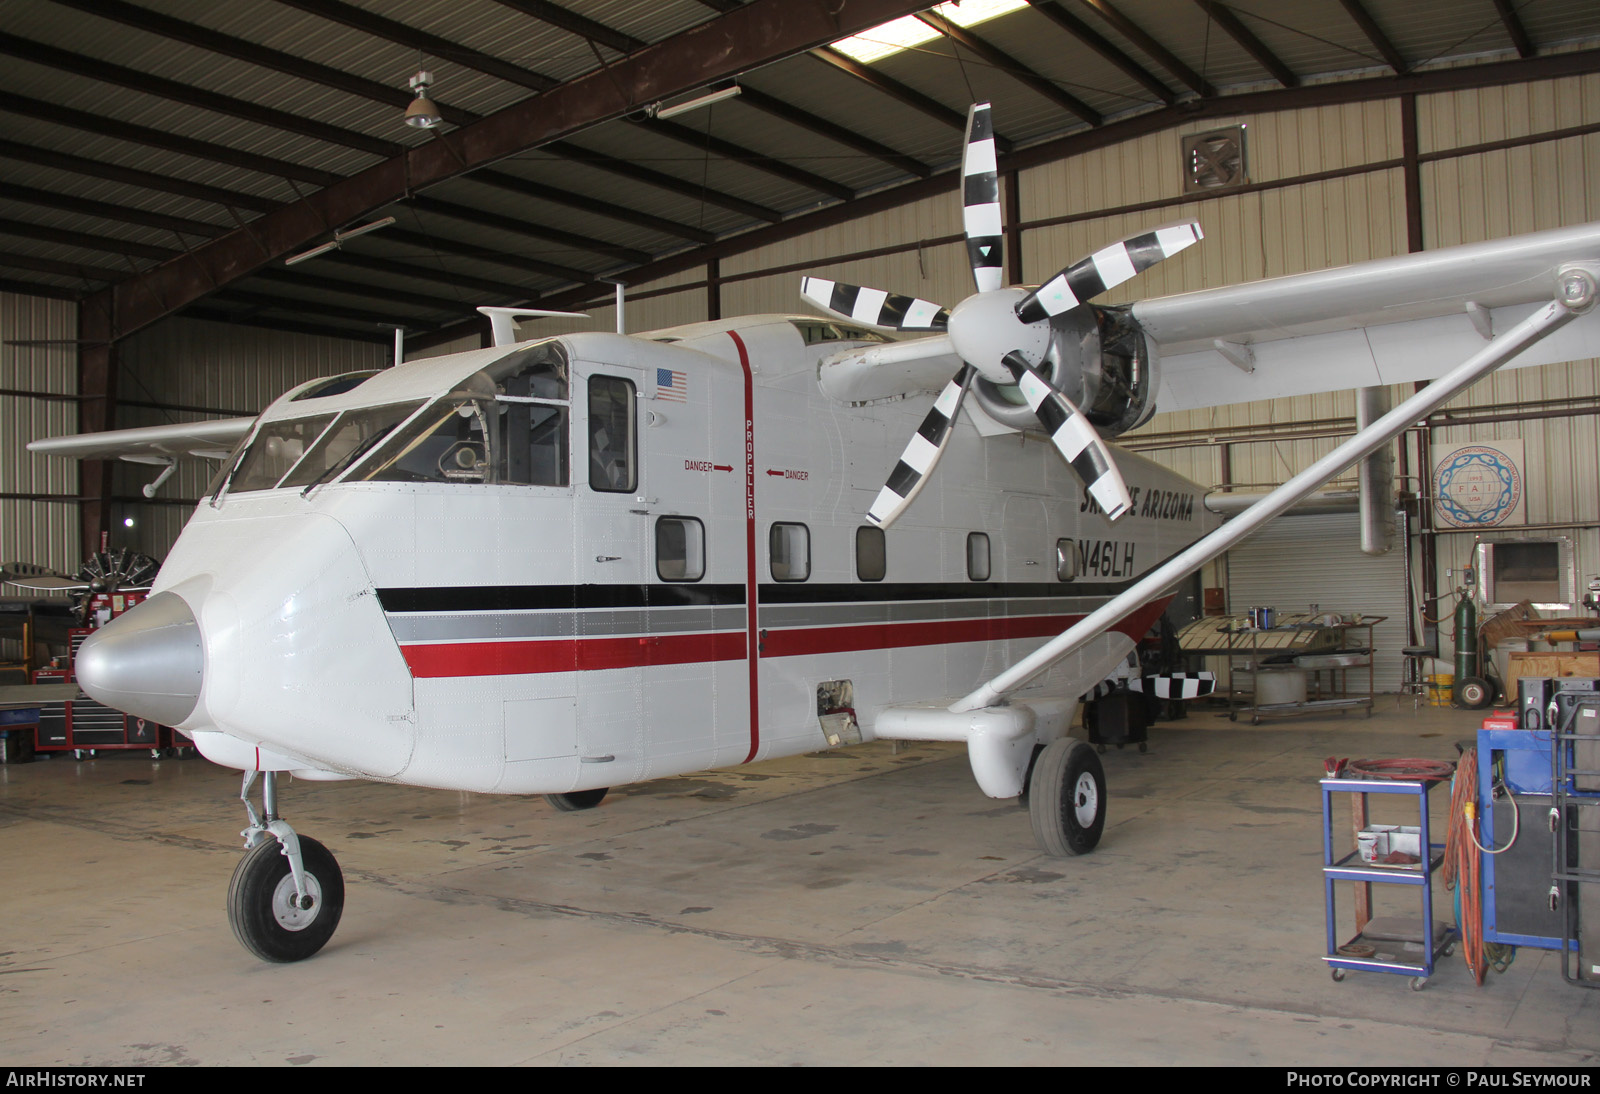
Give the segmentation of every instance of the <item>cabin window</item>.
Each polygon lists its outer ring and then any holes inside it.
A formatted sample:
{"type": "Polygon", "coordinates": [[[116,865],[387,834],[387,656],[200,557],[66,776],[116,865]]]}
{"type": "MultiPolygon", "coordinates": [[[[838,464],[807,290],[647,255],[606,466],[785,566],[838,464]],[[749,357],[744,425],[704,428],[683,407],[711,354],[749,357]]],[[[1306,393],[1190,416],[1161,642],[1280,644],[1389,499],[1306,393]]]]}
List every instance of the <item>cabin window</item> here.
{"type": "Polygon", "coordinates": [[[593,490],[605,492],[632,492],[637,484],[636,461],[637,440],[634,384],[620,378],[596,375],[588,380],[589,483],[593,490]]]}
{"type": "Polygon", "coordinates": [[[700,520],[688,517],[664,516],[658,519],[655,526],[656,564],[658,576],[665,581],[699,581],[705,574],[704,530],[700,520]]]}
{"type": "Polygon", "coordinates": [[[264,423],[242,457],[229,486],[230,492],[239,492],[271,489],[300,461],[310,447],[333,420],[333,414],[264,423]]]}
{"type": "Polygon", "coordinates": [[[966,566],[969,579],[975,581],[988,581],[991,576],[990,540],[986,533],[973,532],[968,534],[966,542],[966,566]]]}
{"type": "Polygon", "coordinates": [[[304,487],[331,480],[369,452],[397,426],[420,407],[421,403],[407,403],[347,411],[321,437],[294,469],[279,485],[286,487],[304,487]]]}
{"type": "Polygon", "coordinates": [[[1072,539],[1058,539],[1056,546],[1056,572],[1058,580],[1068,582],[1075,580],[1080,575],[1080,553],[1077,545],[1072,539]]]}
{"type": "Polygon", "coordinates": [[[777,581],[790,582],[804,581],[809,577],[810,565],[810,552],[809,529],[804,524],[779,522],[772,524],[769,535],[769,566],[772,577],[777,581]]]}
{"type": "Polygon", "coordinates": [[[857,578],[863,581],[882,581],[886,572],[886,549],[885,534],[882,528],[871,525],[857,527],[855,541],[857,578]]]}

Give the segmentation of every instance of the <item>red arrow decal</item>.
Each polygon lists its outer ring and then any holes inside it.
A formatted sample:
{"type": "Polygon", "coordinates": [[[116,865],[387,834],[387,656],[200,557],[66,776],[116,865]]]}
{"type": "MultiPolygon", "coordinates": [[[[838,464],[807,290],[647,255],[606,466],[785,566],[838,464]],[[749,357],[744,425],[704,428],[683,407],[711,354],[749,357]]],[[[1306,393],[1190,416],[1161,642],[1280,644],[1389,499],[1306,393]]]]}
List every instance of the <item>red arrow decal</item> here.
{"type": "Polygon", "coordinates": [[[713,470],[729,472],[733,472],[733,467],[730,465],[712,465],[713,470]]]}
{"type": "Polygon", "coordinates": [[[779,477],[783,477],[785,473],[781,470],[772,470],[770,469],[765,472],[768,476],[779,477]]]}

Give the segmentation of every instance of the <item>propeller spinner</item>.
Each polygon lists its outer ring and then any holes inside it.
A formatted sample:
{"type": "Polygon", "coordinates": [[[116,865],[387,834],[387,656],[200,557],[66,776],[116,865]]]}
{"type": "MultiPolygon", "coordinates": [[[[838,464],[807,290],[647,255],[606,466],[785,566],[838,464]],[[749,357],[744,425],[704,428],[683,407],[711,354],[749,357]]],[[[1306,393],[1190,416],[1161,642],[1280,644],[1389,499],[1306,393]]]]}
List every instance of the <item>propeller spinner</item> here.
{"type": "Polygon", "coordinates": [[[961,404],[977,374],[997,384],[1016,384],[1036,419],[1101,508],[1114,521],[1133,507],[1129,491],[1106,444],[1085,414],[1037,370],[1050,350],[1052,321],[1203,238],[1199,224],[1191,221],[1130,236],[1068,266],[1036,289],[1003,288],[1003,225],[999,201],[996,153],[989,104],[979,103],[970,108],[962,166],[964,219],[968,255],[977,291],[950,311],[928,301],[817,278],[803,278],[802,294],[817,306],[855,321],[895,331],[946,332],[965,365],[945,387],[868,512],[868,519],[887,528],[917,495],[943,454],[961,404]]]}

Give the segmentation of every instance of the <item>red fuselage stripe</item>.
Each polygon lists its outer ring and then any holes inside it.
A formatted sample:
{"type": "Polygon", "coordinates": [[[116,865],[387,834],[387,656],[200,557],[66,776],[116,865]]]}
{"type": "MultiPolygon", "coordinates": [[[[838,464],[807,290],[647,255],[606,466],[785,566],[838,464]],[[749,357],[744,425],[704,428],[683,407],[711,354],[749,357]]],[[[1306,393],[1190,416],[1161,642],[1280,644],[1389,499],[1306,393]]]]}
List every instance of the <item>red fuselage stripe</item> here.
{"type": "Polygon", "coordinates": [[[402,653],[415,678],[438,678],[532,674],[684,664],[740,659],[745,656],[744,634],[736,631],[718,633],[610,638],[469,642],[402,646],[402,653]]]}
{"type": "MultiPolygon", "coordinates": [[[[726,632],[638,637],[415,644],[401,647],[405,659],[416,679],[529,674],[701,663],[749,659],[747,632],[726,632]]],[[[768,632],[761,658],[773,658],[1054,636],[1079,619],[1079,615],[1047,616],[809,628],[768,632]]],[[[1113,629],[1136,639],[1142,637],[1167,604],[1165,597],[1132,613],[1113,629]]]]}

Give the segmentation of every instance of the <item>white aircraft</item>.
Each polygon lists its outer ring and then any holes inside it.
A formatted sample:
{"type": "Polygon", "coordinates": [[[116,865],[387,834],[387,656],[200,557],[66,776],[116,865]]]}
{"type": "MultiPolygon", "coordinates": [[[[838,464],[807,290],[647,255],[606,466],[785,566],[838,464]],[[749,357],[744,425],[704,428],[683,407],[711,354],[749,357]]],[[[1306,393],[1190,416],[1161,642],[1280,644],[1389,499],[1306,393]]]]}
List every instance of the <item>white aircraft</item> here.
{"type": "MultiPolygon", "coordinates": [[[[1111,245],[1032,291],[1001,286],[1001,226],[988,106],[973,108],[962,174],[975,293],[955,307],[809,278],[803,293],[838,317],[755,316],[636,334],[582,333],[515,344],[510,312],[492,309],[495,347],[307,383],[283,395],[258,417],[36,441],[34,451],[159,462],[234,448],[163,565],[149,599],[85,642],[76,667],[81,687],[98,701],[181,729],[210,760],[245,771],[246,849],[229,889],[230,922],[244,946],[269,962],[308,958],[330,938],[342,912],[343,880],[333,856],[280,818],[274,777],[355,778],[488,793],[545,794],[560,809],[594,808],[612,786],[880,739],[963,741],[984,794],[1027,801],[1038,841],[1055,855],[1091,851],[1105,824],[1106,786],[1095,750],[1066,736],[1080,696],[1117,675],[1181,578],[1500,364],[1571,360],[1600,354],[1600,318],[1591,312],[1600,265],[1600,224],[1106,308],[1087,301],[1201,237],[1198,224],[1174,225],[1111,245]],[[1220,529],[1193,482],[1105,442],[1156,411],[1426,379],[1435,383],[1220,529]]],[[[1191,696],[1203,683],[1166,681],[1191,696]]]]}

